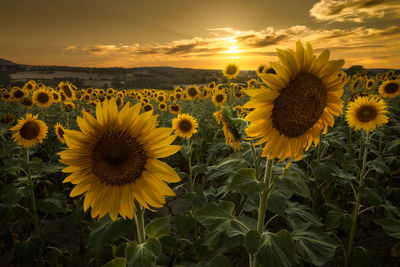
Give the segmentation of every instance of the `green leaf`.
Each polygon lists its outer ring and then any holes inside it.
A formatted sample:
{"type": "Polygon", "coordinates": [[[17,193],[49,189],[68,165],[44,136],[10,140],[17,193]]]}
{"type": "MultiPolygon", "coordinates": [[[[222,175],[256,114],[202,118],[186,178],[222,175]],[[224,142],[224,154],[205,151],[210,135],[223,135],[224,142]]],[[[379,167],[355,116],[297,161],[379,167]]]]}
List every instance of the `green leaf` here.
{"type": "Polygon", "coordinates": [[[241,168],[232,178],[232,180],[229,186],[229,188],[232,192],[236,192],[244,194],[248,196],[254,195],[259,193],[263,191],[266,187],[264,183],[257,180],[255,176],[255,170],[251,168],[241,168]]]}
{"type": "Polygon", "coordinates": [[[213,257],[208,266],[211,267],[229,267],[229,261],[227,257],[223,255],[218,255],[214,257],[213,257]]]}
{"type": "Polygon", "coordinates": [[[308,224],[309,223],[313,224],[317,226],[321,226],[323,225],[319,219],[312,211],[308,206],[295,202],[288,202],[288,206],[285,211],[287,221],[293,229],[302,228],[304,224],[308,224]]]}
{"type": "Polygon", "coordinates": [[[163,236],[166,235],[168,235],[170,231],[170,221],[169,223],[170,216],[164,216],[166,217],[159,218],[154,220],[147,225],[145,230],[146,234],[148,237],[152,237],[158,239],[163,236]]]}
{"type": "Polygon", "coordinates": [[[54,215],[56,215],[56,213],[64,213],[68,212],[67,206],[67,200],[66,196],[62,193],[53,193],[51,196],[45,199],[39,199],[37,202],[37,207],[40,211],[54,215]]]}
{"type": "Polygon", "coordinates": [[[289,176],[284,176],[276,181],[276,190],[282,193],[286,198],[290,198],[291,197],[293,193],[295,193],[305,198],[311,199],[311,197],[310,192],[306,183],[303,179],[299,177],[289,176]]]}
{"type": "Polygon", "coordinates": [[[259,250],[255,254],[255,258],[257,259],[261,266],[292,266],[295,256],[295,252],[296,252],[293,240],[289,232],[285,230],[282,230],[276,234],[269,232],[263,233],[261,237],[260,246],[259,250]]]}
{"type": "Polygon", "coordinates": [[[375,218],[374,222],[382,227],[386,234],[395,238],[400,239],[400,220],[395,220],[397,219],[386,217],[388,218],[376,219],[375,218]]]}
{"type": "Polygon", "coordinates": [[[175,217],[175,222],[177,230],[178,233],[183,237],[187,236],[191,231],[193,229],[194,223],[194,219],[191,214],[184,215],[182,214],[177,214],[175,217]]]}
{"type": "Polygon", "coordinates": [[[381,263],[379,255],[380,254],[375,251],[371,251],[363,249],[357,248],[352,253],[352,266],[374,267],[382,266],[381,265],[381,263]]]}
{"type": "Polygon", "coordinates": [[[268,201],[267,208],[267,210],[273,212],[271,213],[279,214],[283,214],[286,208],[286,199],[280,192],[276,191],[275,191],[273,192],[272,192],[268,201]]]}
{"type": "Polygon", "coordinates": [[[40,158],[36,157],[32,157],[34,158],[30,159],[29,164],[31,170],[34,171],[40,172],[43,168],[43,162],[40,158]]]}
{"type": "Polygon", "coordinates": [[[25,187],[17,187],[13,184],[9,184],[5,186],[1,192],[1,200],[8,206],[12,206],[18,203],[18,201],[22,199],[25,195],[28,195],[28,189],[25,187]]]}
{"type": "Polygon", "coordinates": [[[122,220],[124,219],[118,217],[116,221],[112,221],[109,216],[106,216],[96,222],[93,227],[89,235],[88,243],[88,247],[92,250],[97,253],[103,248],[123,236],[129,231],[132,226],[132,222],[127,220],[122,220]]]}
{"type": "Polygon", "coordinates": [[[391,170],[389,166],[385,164],[385,162],[379,157],[376,158],[376,159],[368,163],[369,170],[370,169],[372,169],[376,171],[381,174],[386,173],[386,174],[390,174],[391,172],[391,170]]]}
{"type": "Polygon", "coordinates": [[[206,227],[212,227],[221,223],[232,220],[233,216],[232,215],[234,208],[234,204],[233,202],[223,201],[218,202],[220,203],[215,203],[213,202],[206,205],[201,208],[194,213],[199,222],[206,227]]]}
{"type": "Polygon", "coordinates": [[[142,267],[146,267],[155,266],[157,259],[161,253],[161,246],[158,240],[153,238],[149,238],[146,242],[142,244],[138,244],[134,241],[129,243],[126,247],[125,254],[126,256],[127,266],[142,267]]]}
{"type": "Polygon", "coordinates": [[[126,265],[126,259],[124,258],[116,258],[107,263],[101,266],[104,267],[125,267],[126,265]]]}
{"type": "Polygon", "coordinates": [[[377,205],[384,204],[384,202],[381,195],[378,193],[376,188],[373,188],[363,187],[360,189],[360,193],[361,195],[363,200],[366,200],[369,204],[373,205],[377,205]]]}
{"type": "Polygon", "coordinates": [[[246,235],[245,238],[245,246],[249,254],[254,255],[258,250],[260,245],[261,239],[261,235],[258,231],[254,230],[249,230],[246,235]]]}
{"type": "Polygon", "coordinates": [[[329,205],[330,208],[326,215],[325,220],[325,225],[327,228],[328,229],[335,229],[341,226],[345,217],[345,213],[338,207],[333,205],[329,205]]]}
{"type": "Polygon", "coordinates": [[[338,246],[334,241],[330,239],[328,235],[320,230],[319,228],[312,224],[308,224],[303,226],[303,228],[296,229],[292,234],[292,238],[297,241],[297,248],[299,253],[304,259],[313,264],[318,266],[322,266],[331,259],[335,255],[335,251],[338,246]]]}

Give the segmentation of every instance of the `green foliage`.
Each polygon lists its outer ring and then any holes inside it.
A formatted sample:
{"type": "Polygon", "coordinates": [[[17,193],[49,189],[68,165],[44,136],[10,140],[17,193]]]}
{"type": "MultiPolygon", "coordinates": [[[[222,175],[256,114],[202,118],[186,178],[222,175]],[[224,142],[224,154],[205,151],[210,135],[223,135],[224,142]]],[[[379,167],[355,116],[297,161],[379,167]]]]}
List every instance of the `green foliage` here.
{"type": "Polygon", "coordinates": [[[168,235],[170,231],[170,224],[169,219],[170,221],[170,216],[166,216],[166,217],[159,218],[154,220],[148,224],[147,225],[145,231],[147,236],[150,237],[158,239],[165,235],[168,235]]]}
{"type": "Polygon", "coordinates": [[[149,238],[145,243],[139,244],[134,241],[129,243],[126,247],[125,253],[126,255],[126,266],[142,267],[146,267],[155,266],[156,260],[159,256],[161,252],[161,246],[158,240],[153,238],[149,238]]]}

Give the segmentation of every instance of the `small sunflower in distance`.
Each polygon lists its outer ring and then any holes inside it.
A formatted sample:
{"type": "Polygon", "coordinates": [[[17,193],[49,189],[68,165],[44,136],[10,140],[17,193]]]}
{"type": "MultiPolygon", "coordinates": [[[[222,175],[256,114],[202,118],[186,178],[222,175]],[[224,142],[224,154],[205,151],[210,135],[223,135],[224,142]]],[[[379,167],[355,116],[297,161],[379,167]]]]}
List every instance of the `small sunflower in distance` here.
{"type": "Polygon", "coordinates": [[[165,102],[161,102],[160,104],[159,102],[158,109],[161,111],[165,111],[167,108],[167,104],[165,102]]]}
{"type": "Polygon", "coordinates": [[[229,63],[223,70],[223,74],[229,79],[235,79],[238,75],[240,72],[239,67],[238,65],[234,63],[229,63]]]}
{"type": "Polygon", "coordinates": [[[261,64],[257,67],[256,72],[256,73],[258,76],[265,73],[268,67],[266,66],[268,65],[262,64],[261,64]]]}
{"type": "Polygon", "coordinates": [[[329,57],[329,50],[325,50],[318,57],[314,56],[312,47],[308,42],[306,50],[300,40],[296,44],[296,51],[290,50],[277,50],[281,64],[272,62],[271,66],[277,74],[263,74],[259,76],[270,88],[262,87],[258,89],[245,91],[251,98],[243,108],[254,109],[244,118],[252,123],[246,130],[247,135],[254,139],[260,139],[258,144],[266,143],[263,149],[262,156],[269,159],[276,158],[281,161],[289,157],[290,163],[294,159],[299,161],[302,157],[304,148],[308,149],[313,144],[318,144],[321,130],[324,135],[330,126],[334,124],[334,115],[339,116],[342,112],[342,104],[343,84],[336,72],[345,64],[343,60],[328,61],[329,57]]]}
{"type": "Polygon", "coordinates": [[[345,117],[350,127],[355,128],[355,130],[360,130],[362,129],[367,132],[371,132],[375,130],[377,126],[383,125],[388,122],[388,117],[386,116],[387,110],[386,111],[387,106],[384,100],[377,97],[369,97],[359,97],[352,102],[349,103],[347,108],[345,117]]]}
{"type": "Polygon", "coordinates": [[[119,112],[114,99],[111,100],[105,100],[103,104],[98,104],[96,108],[96,118],[83,110],[83,117],[77,117],[77,121],[80,131],[70,130],[65,130],[64,138],[69,148],[59,153],[61,162],[68,166],[62,172],[71,173],[63,182],[71,182],[75,185],[70,194],[71,198],[85,193],[83,206],[85,211],[91,206],[91,216],[100,218],[108,214],[115,221],[118,215],[132,219],[134,215],[134,198],[144,207],[152,211],[150,207],[161,208],[165,203],[165,196],[171,196],[176,195],[165,182],[179,182],[180,178],[173,168],[158,159],[167,157],[179,151],[182,146],[170,145],[177,137],[172,134],[173,129],[165,127],[158,127],[157,115],[147,112],[140,114],[141,103],[131,106],[127,104],[119,112]]]}
{"type": "Polygon", "coordinates": [[[47,125],[42,121],[37,119],[39,115],[34,115],[28,113],[25,118],[18,119],[18,124],[9,130],[15,131],[12,137],[17,144],[28,148],[32,146],[38,142],[42,143],[42,142],[46,137],[48,129],[47,125]]]}
{"type": "Polygon", "coordinates": [[[193,100],[197,98],[200,94],[200,92],[197,86],[193,85],[186,88],[186,95],[188,100],[193,100]]]}
{"type": "Polygon", "coordinates": [[[173,105],[169,105],[169,108],[168,106],[170,113],[175,114],[179,114],[181,112],[181,108],[179,104],[171,104],[173,105]]]}
{"type": "Polygon", "coordinates": [[[222,106],[227,100],[227,95],[221,90],[222,91],[218,91],[214,93],[212,97],[212,101],[215,105],[220,106],[222,106]]]}
{"type": "Polygon", "coordinates": [[[388,98],[392,98],[396,97],[400,95],[400,79],[395,79],[397,80],[388,80],[382,83],[379,88],[378,90],[380,95],[383,97],[388,98]]]}
{"type": "Polygon", "coordinates": [[[55,132],[58,139],[61,143],[65,143],[64,135],[65,131],[64,127],[59,123],[58,124],[58,121],[54,127],[55,132]]]}
{"type": "Polygon", "coordinates": [[[193,134],[198,132],[197,127],[198,129],[198,123],[196,119],[192,116],[188,114],[184,113],[180,114],[178,114],[177,118],[172,119],[172,127],[175,131],[174,133],[178,135],[179,137],[184,138],[191,138],[193,134]]]}

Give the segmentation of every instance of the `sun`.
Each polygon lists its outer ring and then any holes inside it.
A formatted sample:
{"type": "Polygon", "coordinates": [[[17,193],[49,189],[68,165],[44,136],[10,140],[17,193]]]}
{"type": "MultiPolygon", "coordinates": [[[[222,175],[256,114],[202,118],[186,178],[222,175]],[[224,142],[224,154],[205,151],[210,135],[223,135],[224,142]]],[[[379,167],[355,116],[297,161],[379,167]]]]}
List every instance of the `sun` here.
{"type": "Polygon", "coordinates": [[[229,46],[229,48],[226,52],[226,53],[233,54],[239,53],[238,46],[229,46]]]}

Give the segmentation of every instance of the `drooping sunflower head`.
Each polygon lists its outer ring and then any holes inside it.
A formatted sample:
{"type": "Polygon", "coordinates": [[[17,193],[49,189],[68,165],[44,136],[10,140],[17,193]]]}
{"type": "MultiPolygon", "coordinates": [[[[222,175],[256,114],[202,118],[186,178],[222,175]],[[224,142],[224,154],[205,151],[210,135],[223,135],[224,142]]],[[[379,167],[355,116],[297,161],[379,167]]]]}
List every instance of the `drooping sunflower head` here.
{"type": "Polygon", "coordinates": [[[39,115],[32,115],[31,113],[27,113],[25,118],[18,119],[18,124],[9,130],[16,132],[12,136],[13,140],[19,145],[28,148],[32,146],[38,142],[42,143],[45,138],[47,134],[48,128],[46,124],[42,121],[37,119],[39,115]]]}
{"type": "Polygon", "coordinates": [[[47,107],[51,105],[53,101],[52,94],[47,91],[47,90],[43,88],[36,90],[33,94],[32,99],[35,104],[40,107],[47,107]]]}
{"type": "Polygon", "coordinates": [[[181,112],[181,108],[179,104],[171,104],[173,105],[169,105],[169,108],[168,106],[170,113],[175,114],[179,114],[181,112]]]}
{"type": "Polygon", "coordinates": [[[334,115],[339,116],[342,112],[342,104],[343,84],[337,73],[344,64],[344,60],[329,61],[329,50],[325,50],[317,58],[314,54],[312,46],[308,43],[306,49],[299,40],[296,45],[296,51],[290,50],[277,50],[281,64],[270,62],[271,66],[277,74],[263,74],[259,76],[270,88],[264,87],[254,90],[245,91],[251,98],[249,102],[244,105],[245,108],[254,109],[244,118],[252,123],[246,130],[247,135],[255,139],[260,139],[259,144],[266,143],[263,149],[262,156],[270,158],[276,158],[281,161],[287,158],[301,160],[304,148],[308,149],[311,145],[319,142],[320,132],[326,133],[329,126],[334,126],[334,115]]]}
{"type": "Polygon", "coordinates": [[[64,104],[64,109],[66,112],[70,112],[75,109],[75,104],[73,102],[69,101],[66,101],[62,104],[64,104]]]}
{"type": "Polygon", "coordinates": [[[54,127],[55,132],[58,139],[61,143],[65,143],[64,135],[65,131],[64,127],[59,123],[58,124],[58,121],[54,127]]]}
{"type": "Polygon", "coordinates": [[[64,136],[68,149],[59,153],[61,162],[68,166],[62,172],[71,173],[63,182],[70,182],[76,185],[70,193],[71,198],[85,193],[83,206],[85,211],[91,206],[91,216],[100,218],[108,214],[115,221],[119,213],[123,218],[134,218],[134,200],[138,201],[143,207],[152,210],[151,207],[160,208],[166,203],[164,197],[176,195],[164,182],[179,182],[180,178],[173,168],[158,159],[170,156],[179,151],[181,147],[176,145],[170,145],[175,139],[171,128],[158,128],[157,116],[149,112],[140,114],[141,104],[139,103],[133,106],[126,104],[119,113],[115,100],[105,100],[104,104],[96,106],[96,118],[83,111],[83,117],[78,117],[77,120],[80,131],[66,130],[64,136]]]}
{"type": "Polygon", "coordinates": [[[386,104],[384,100],[377,97],[369,97],[359,97],[352,102],[349,102],[346,112],[345,116],[348,123],[350,127],[355,128],[355,130],[363,130],[367,132],[371,132],[375,130],[377,126],[383,125],[388,122],[388,117],[385,115],[388,113],[386,104]]]}
{"type": "Polygon", "coordinates": [[[60,82],[59,86],[58,84],[59,91],[63,93],[66,99],[70,101],[75,100],[75,94],[74,87],[71,83],[67,82],[60,82]]]}
{"type": "Polygon", "coordinates": [[[31,98],[29,97],[24,97],[20,99],[20,104],[29,108],[32,108],[33,106],[33,102],[31,98]]]}
{"type": "Polygon", "coordinates": [[[193,85],[192,86],[188,86],[186,89],[186,96],[188,100],[193,100],[197,98],[200,94],[200,92],[197,86],[193,85]]]}
{"type": "Polygon", "coordinates": [[[382,97],[388,98],[392,98],[396,97],[400,95],[400,79],[395,79],[397,80],[388,80],[383,82],[378,89],[379,92],[382,97]]]}
{"type": "Polygon", "coordinates": [[[212,99],[212,101],[215,105],[220,106],[222,106],[227,100],[227,94],[226,96],[225,92],[221,91],[217,91],[213,94],[212,99]]]}
{"type": "Polygon", "coordinates": [[[198,132],[197,127],[198,129],[198,123],[196,119],[192,116],[190,114],[182,113],[183,114],[178,114],[177,118],[172,119],[172,127],[175,131],[175,134],[182,138],[191,138],[193,134],[198,132]]]}
{"type": "Polygon", "coordinates": [[[351,84],[350,85],[350,90],[353,92],[357,90],[358,88],[362,83],[362,79],[358,78],[354,80],[353,80],[351,84]]]}
{"type": "Polygon", "coordinates": [[[53,90],[51,93],[52,95],[53,102],[57,103],[61,101],[61,97],[59,93],[59,92],[53,90]]]}
{"type": "Polygon", "coordinates": [[[235,79],[238,75],[240,72],[239,67],[238,65],[234,63],[231,63],[227,65],[226,66],[223,70],[223,75],[229,79],[235,79]]]}

